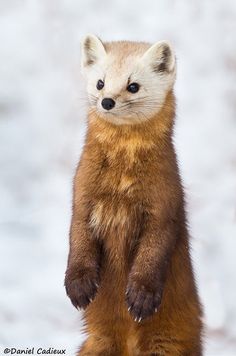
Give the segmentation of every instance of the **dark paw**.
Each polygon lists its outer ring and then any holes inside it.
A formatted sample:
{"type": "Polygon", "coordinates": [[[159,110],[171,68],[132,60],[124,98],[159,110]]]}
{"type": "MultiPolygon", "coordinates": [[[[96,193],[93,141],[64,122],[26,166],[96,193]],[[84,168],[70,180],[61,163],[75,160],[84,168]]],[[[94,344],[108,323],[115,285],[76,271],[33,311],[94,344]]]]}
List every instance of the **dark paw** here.
{"type": "Polygon", "coordinates": [[[146,318],[150,316],[155,312],[157,312],[161,302],[162,294],[162,290],[159,289],[155,291],[151,288],[149,289],[143,284],[138,283],[134,281],[130,281],[128,285],[126,293],[126,301],[128,306],[128,310],[134,319],[135,321],[139,322],[146,318]]]}
{"type": "Polygon", "coordinates": [[[94,299],[97,291],[99,282],[98,273],[96,269],[92,269],[86,268],[82,269],[78,269],[72,273],[70,270],[67,271],[65,281],[66,292],[72,303],[76,308],[81,308],[85,309],[94,299]]]}

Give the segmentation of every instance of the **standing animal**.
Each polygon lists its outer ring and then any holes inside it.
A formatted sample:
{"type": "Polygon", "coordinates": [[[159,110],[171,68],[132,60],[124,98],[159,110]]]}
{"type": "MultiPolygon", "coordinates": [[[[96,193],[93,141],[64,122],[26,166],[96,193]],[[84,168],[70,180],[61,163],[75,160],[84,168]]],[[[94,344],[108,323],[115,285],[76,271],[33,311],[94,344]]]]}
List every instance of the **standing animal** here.
{"type": "Polygon", "coordinates": [[[73,211],[70,235],[70,249],[65,280],[66,292],[75,307],[85,309],[85,327],[88,337],[77,354],[81,356],[153,356],[157,355],[186,356],[202,356],[201,335],[202,329],[201,308],[194,278],[190,255],[189,236],[187,228],[183,190],[172,139],[175,114],[175,99],[173,90],[176,74],[176,61],[172,46],[166,41],[157,42],[153,46],[147,43],[123,41],[104,43],[94,35],[87,35],[82,42],[82,69],[87,82],[87,89],[89,101],[87,134],[81,158],[74,179],[73,211]]]}

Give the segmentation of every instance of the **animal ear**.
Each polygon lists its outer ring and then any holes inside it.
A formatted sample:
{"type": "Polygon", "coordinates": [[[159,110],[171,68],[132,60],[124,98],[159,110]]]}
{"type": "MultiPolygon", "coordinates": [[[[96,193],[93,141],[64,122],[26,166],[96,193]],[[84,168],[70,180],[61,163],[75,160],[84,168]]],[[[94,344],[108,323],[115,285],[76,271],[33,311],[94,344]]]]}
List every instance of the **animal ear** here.
{"type": "Polygon", "coordinates": [[[81,55],[82,59],[81,64],[83,69],[90,66],[94,64],[101,58],[107,55],[106,54],[105,48],[101,40],[97,37],[93,35],[88,35],[84,37],[84,38],[81,42],[81,55]]]}
{"type": "Polygon", "coordinates": [[[144,54],[142,58],[143,61],[151,66],[154,72],[161,73],[171,73],[175,68],[175,55],[173,49],[171,45],[168,41],[160,41],[151,46],[144,54]]]}

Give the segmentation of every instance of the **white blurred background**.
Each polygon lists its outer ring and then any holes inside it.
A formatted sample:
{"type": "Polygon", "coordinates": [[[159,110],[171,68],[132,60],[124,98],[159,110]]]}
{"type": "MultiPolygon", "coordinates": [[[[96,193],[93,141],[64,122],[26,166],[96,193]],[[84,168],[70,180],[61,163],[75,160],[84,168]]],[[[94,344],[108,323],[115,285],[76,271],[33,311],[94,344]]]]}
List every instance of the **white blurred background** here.
{"type": "Polygon", "coordinates": [[[181,0],[177,1],[171,0],[109,0],[0,0],[0,262],[1,266],[0,273],[0,346],[11,347],[58,347],[67,348],[67,355],[72,356],[83,338],[81,331],[81,314],[72,307],[64,291],[63,282],[68,250],[68,233],[71,211],[71,193],[73,173],[81,151],[85,129],[86,98],[79,66],[79,42],[82,36],[88,32],[97,34],[104,40],[128,39],[154,42],[163,39],[169,39],[176,49],[178,61],[178,74],[176,88],[178,106],[175,141],[186,192],[195,268],[201,297],[204,306],[206,327],[205,356],[236,356],[236,286],[235,282],[236,254],[236,6],[235,0],[181,0]]]}

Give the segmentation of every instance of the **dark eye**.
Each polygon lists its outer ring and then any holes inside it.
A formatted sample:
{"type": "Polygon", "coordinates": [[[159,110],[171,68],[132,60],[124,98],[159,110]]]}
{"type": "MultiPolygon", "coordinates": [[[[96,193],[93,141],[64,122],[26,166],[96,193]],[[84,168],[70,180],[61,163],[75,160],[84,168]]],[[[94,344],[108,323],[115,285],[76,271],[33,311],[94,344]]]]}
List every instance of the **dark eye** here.
{"type": "Polygon", "coordinates": [[[102,80],[98,80],[98,81],[96,86],[98,90],[101,90],[104,86],[104,82],[102,80]]]}
{"type": "Polygon", "coordinates": [[[137,93],[139,91],[140,85],[137,83],[132,83],[128,85],[127,90],[132,93],[137,93]]]}

